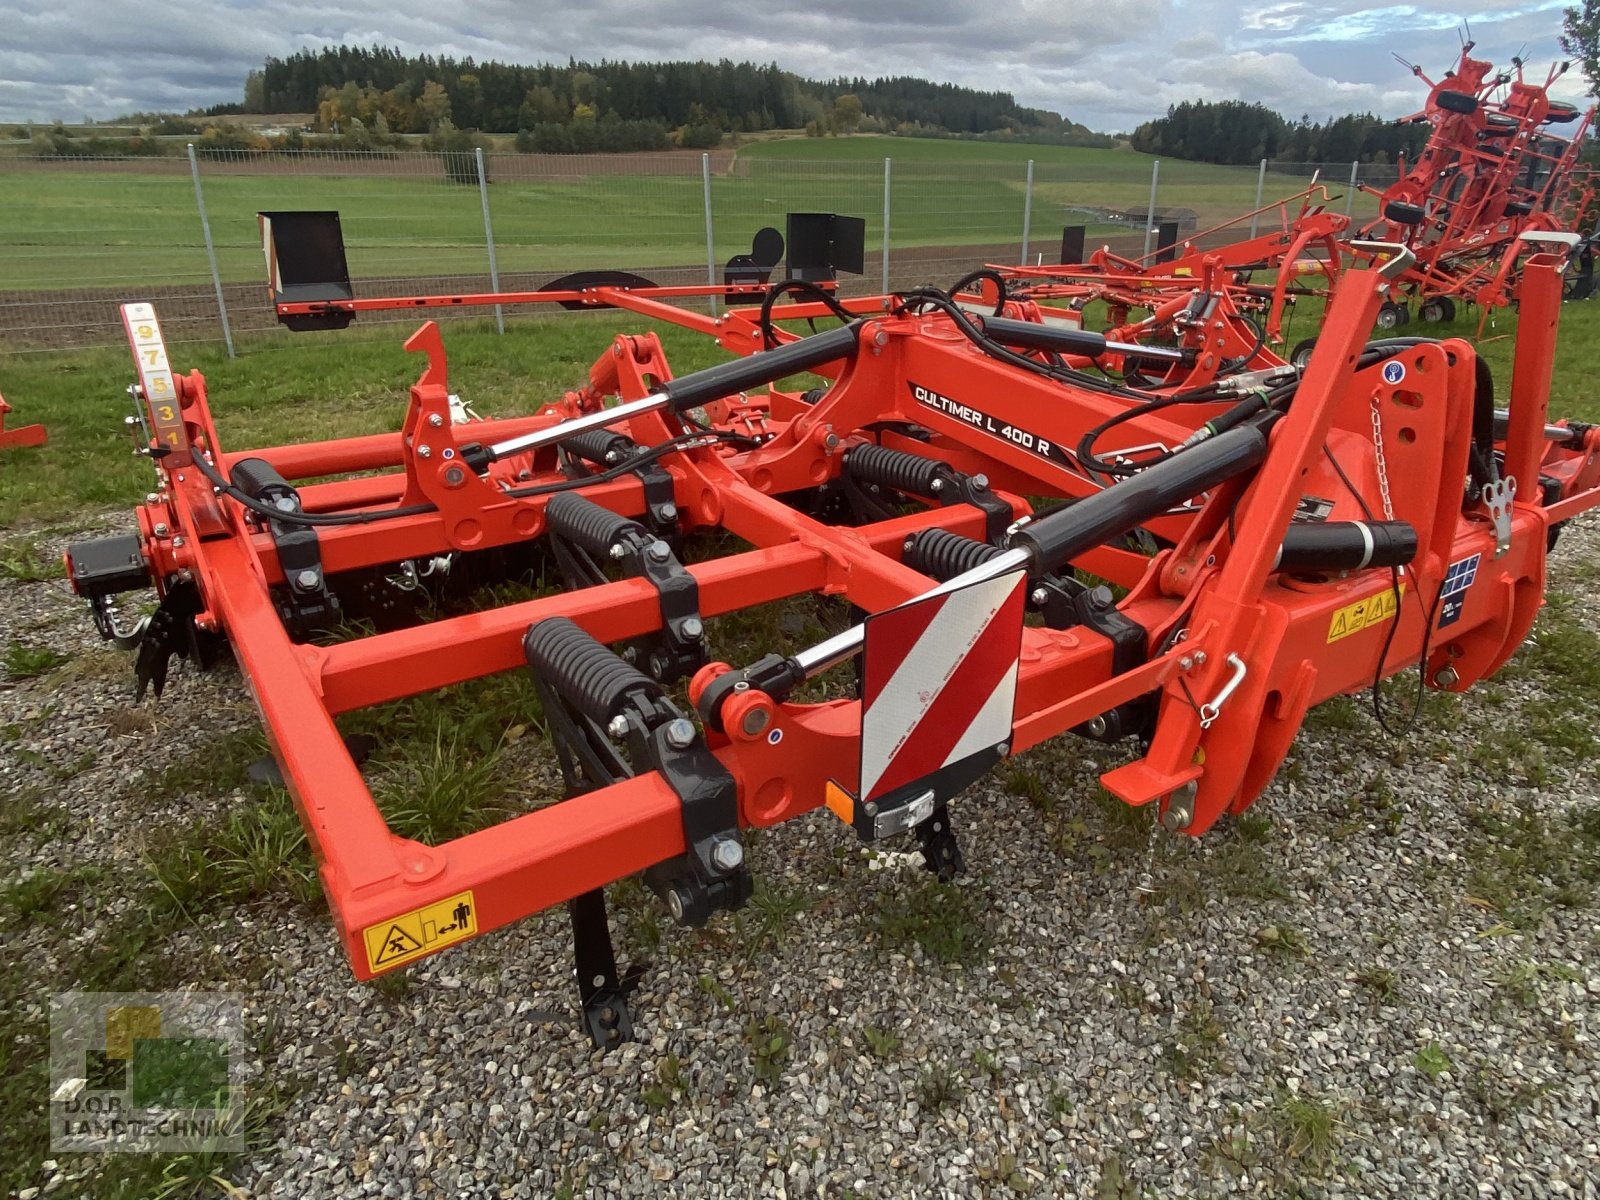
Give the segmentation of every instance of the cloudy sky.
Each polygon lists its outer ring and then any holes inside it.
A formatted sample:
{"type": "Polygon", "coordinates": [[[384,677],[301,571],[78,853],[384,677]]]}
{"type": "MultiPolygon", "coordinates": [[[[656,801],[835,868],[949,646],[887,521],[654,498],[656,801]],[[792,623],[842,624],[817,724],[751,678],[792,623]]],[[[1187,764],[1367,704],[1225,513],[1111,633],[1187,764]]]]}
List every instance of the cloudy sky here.
{"type": "MultiPolygon", "coordinates": [[[[523,62],[576,59],[750,59],[815,77],[905,74],[1012,92],[1020,102],[1054,110],[1104,132],[1128,129],[1184,98],[1242,98],[1315,119],[1359,109],[1395,116],[1419,108],[1420,87],[1389,53],[1400,52],[1436,78],[1455,57],[1460,20],[1468,18],[1481,56],[1503,65],[1518,51],[1541,70],[1556,57],[1564,0],[1457,0],[1447,9],[1432,2],[1380,6],[1348,0],[1284,0],[1234,5],[1217,0],[898,0],[811,0],[783,5],[730,0],[568,0],[478,0],[468,5],[406,0],[0,0],[0,120],[103,117],[134,110],[180,110],[240,99],[244,74],[266,57],[339,42],[395,45],[405,51],[523,62]]],[[[1576,67],[1556,90],[1575,100],[1584,88],[1576,67]]]]}

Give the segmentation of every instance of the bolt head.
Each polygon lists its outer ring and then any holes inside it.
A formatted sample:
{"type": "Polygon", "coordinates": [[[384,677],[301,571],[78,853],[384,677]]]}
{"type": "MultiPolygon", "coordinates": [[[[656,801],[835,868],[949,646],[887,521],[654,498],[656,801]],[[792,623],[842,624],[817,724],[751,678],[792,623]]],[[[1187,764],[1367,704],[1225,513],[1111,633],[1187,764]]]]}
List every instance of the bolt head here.
{"type": "Polygon", "coordinates": [[[1198,666],[1206,664],[1208,655],[1202,650],[1196,650],[1193,655],[1194,663],[1198,666]]]}
{"type": "Polygon", "coordinates": [[[421,458],[430,458],[432,453],[431,447],[427,445],[422,445],[417,447],[417,455],[421,458]]]}
{"type": "Polygon", "coordinates": [[[1178,665],[1181,671],[1188,672],[1194,667],[1194,660],[1192,656],[1184,655],[1178,661],[1178,665]]]}
{"type": "Polygon", "coordinates": [[[657,539],[650,544],[648,551],[650,558],[658,562],[663,562],[671,557],[671,548],[664,540],[657,539]]]}
{"type": "Polygon", "coordinates": [[[675,521],[678,515],[678,511],[674,503],[669,502],[661,505],[656,509],[656,514],[659,520],[666,522],[675,521]]]}
{"type": "Polygon", "coordinates": [[[935,478],[931,481],[930,490],[936,493],[942,492],[946,482],[941,478],[935,478]]]}
{"type": "Polygon", "coordinates": [[[437,428],[443,425],[443,420],[440,414],[434,413],[429,416],[428,421],[429,425],[437,428]]]}
{"type": "Polygon", "coordinates": [[[613,544],[609,551],[609,557],[614,560],[620,560],[626,556],[626,550],[621,544],[613,544]]]}
{"type": "Polygon", "coordinates": [[[704,630],[703,622],[699,618],[689,617],[682,622],[681,629],[683,636],[691,640],[698,640],[703,636],[704,630]]]}
{"type": "Polygon", "coordinates": [[[621,714],[611,719],[607,727],[608,733],[614,738],[621,738],[627,734],[629,726],[627,718],[621,714]]]}
{"type": "Polygon", "coordinates": [[[154,534],[158,537],[165,537],[169,532],[169,526],[163,522],[158,522],[153,527],[154,534]]]}
{"type": "Polygon", "coordinates": [[[1002,758],[1006,757],[1010,752],[1011,748],[1009,742],[1001,742],[996,748],[997,755],[1002,758]]]}
{"type": "Polygon", "coordinates": [[[297,583],[303,588],[311,588],[317,586],[320,579],[320,574],[316,569],[307,568],[300,571],[296,577],[297,583]]]}
{"type": "Polygon", "coordinates": [[[1036,588],[1031,592],[1030,599],[1033,604],[1040,606],[1046,603],[1048,596],[1048,592],[1044,587],[1036,588]]]}
{"type": "Polygon", "coordinates": [[[1460,677],[1456,669],[1452,666],[1447,666],[1440,669],[1434,676],[1434,683],[1439,688],[1448,690],[1454,687],[1459,683],[1460,677]]]}
{"type": "Polygon", "coordinates": [[[697,731],[693,723],[685,718],[677,718],[668,724],[665,731],[665,737],[668,744],[677,749],[683,749],[692,744],[695,739],[697,731]]]}
{"type": "Polygon", "coordinates": [[[987,476],[983,472],[973,476],[972,481],[976,490],[982,491],[987,490],[989,483],[987,476]]]}
{"type": "Polygon", "coordinates": [[[725,837],[716,839],[711,852],[711,862],[719,871],[730,872],[738,869],[744,861],[744,852],[741,844],[732,838],[725,837]]]}

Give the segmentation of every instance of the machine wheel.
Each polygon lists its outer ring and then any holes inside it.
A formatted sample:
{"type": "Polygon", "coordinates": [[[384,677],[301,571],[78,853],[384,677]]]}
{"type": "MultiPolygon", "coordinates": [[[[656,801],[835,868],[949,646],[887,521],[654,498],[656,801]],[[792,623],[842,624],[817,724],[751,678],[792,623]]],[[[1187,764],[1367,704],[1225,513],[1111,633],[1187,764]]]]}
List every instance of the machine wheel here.
{"type": "Polygon", "coordinates": [[[1384,205],[1383,215],[1386,219],[1399,225],[1414,226],[1423,222],[1426,217],[1426,209],[1421,205],[1400,201],[1391,201],[1384,205]]]}
{"type": "Polygon", "coordinates": [[[1409,309],[1403,304],[1391,301],[1384,303],[1378,313],[1376,320],[1376,327],[1383,330],[1392,330],[1409,323],[1410,316],[1409,309]]]}
{"type": "Polygon", "coordinates": [[[1295,345],[1289,357],[1289,362],[1297,368],[1304,369],[1308,364],[1316,342],[1316,338],[1309,338],[1303,340],[1295,345]]]}
{"type": "Polygon", "coordinates": [[[1418,319],[1425,323],[1438,323],[1449,322],[1455,320],[1456,310],[1453,301],[1447,297],[1434,297],[1423,302],[1418,311],[1418,319]]]}
{"type": "Polygon", "coordinates": [[[1478,108],[1478,102],[1475,96],[1459,92],[1446,90],[1436,93],[1435,102],[1439,108],[1449,112],[1461,114],[1470,114],[1476,112],[1478,108]]]}
{"type": "Polygon", "coordinates": [[[1502,136],[1516,132],[1520,127],[1520,122],[1515,118],[1503,113],[1488,113],[1486,117],[1486,127],[1484,131],[1486,136],[1502,136]]]}
{"type": "Polygon", "coordinates": [[[1530,215],[1534,207],[1532,203],[1527,201],[1515,201],[1506,203],[1503,209],[1503,215],[1507,217],[1517,217],[1530,215]]]}
{"type": "Polygon", "coordinates": [[[1579,115],[1579,109],[1570,103],[1558,101],[1551,101],[1545,119],[1546,123],[1567,123],[1577,119],[1579,115]]]}

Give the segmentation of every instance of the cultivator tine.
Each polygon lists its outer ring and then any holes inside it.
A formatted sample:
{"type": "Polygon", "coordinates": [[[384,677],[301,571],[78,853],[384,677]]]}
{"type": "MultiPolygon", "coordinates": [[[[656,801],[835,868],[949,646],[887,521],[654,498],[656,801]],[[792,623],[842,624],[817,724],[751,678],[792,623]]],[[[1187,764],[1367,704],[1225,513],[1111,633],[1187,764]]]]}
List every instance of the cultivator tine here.
{"type": "Polygon", "coordinates": [[[182,581],[171,586],[154,614],[149,618],[139,642],[135,666],[136,684],[135,702],[142,700],[147,688],[151,688],[158,699],[162,695],[167,681],[170,661],[174,655],[190,660],[203,668],[210,665],[218,650],[217,638],[198,629],[195,619],[204,609],[198,588],[192,581],[182,581]]]}

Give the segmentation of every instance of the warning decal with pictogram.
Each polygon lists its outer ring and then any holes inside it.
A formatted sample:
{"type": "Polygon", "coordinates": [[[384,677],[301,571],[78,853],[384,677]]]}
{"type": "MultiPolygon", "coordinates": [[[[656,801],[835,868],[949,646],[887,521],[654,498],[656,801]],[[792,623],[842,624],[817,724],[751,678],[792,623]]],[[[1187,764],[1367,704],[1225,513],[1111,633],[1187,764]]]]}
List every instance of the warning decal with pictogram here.
{"type": "Polygon", "coordinates": [[[1023,571],[910,602],[867,619],[863,657],[860,799],[865,804],[952,765],[993,750],[1011,739],[1026,585],[1023,571]]]}

